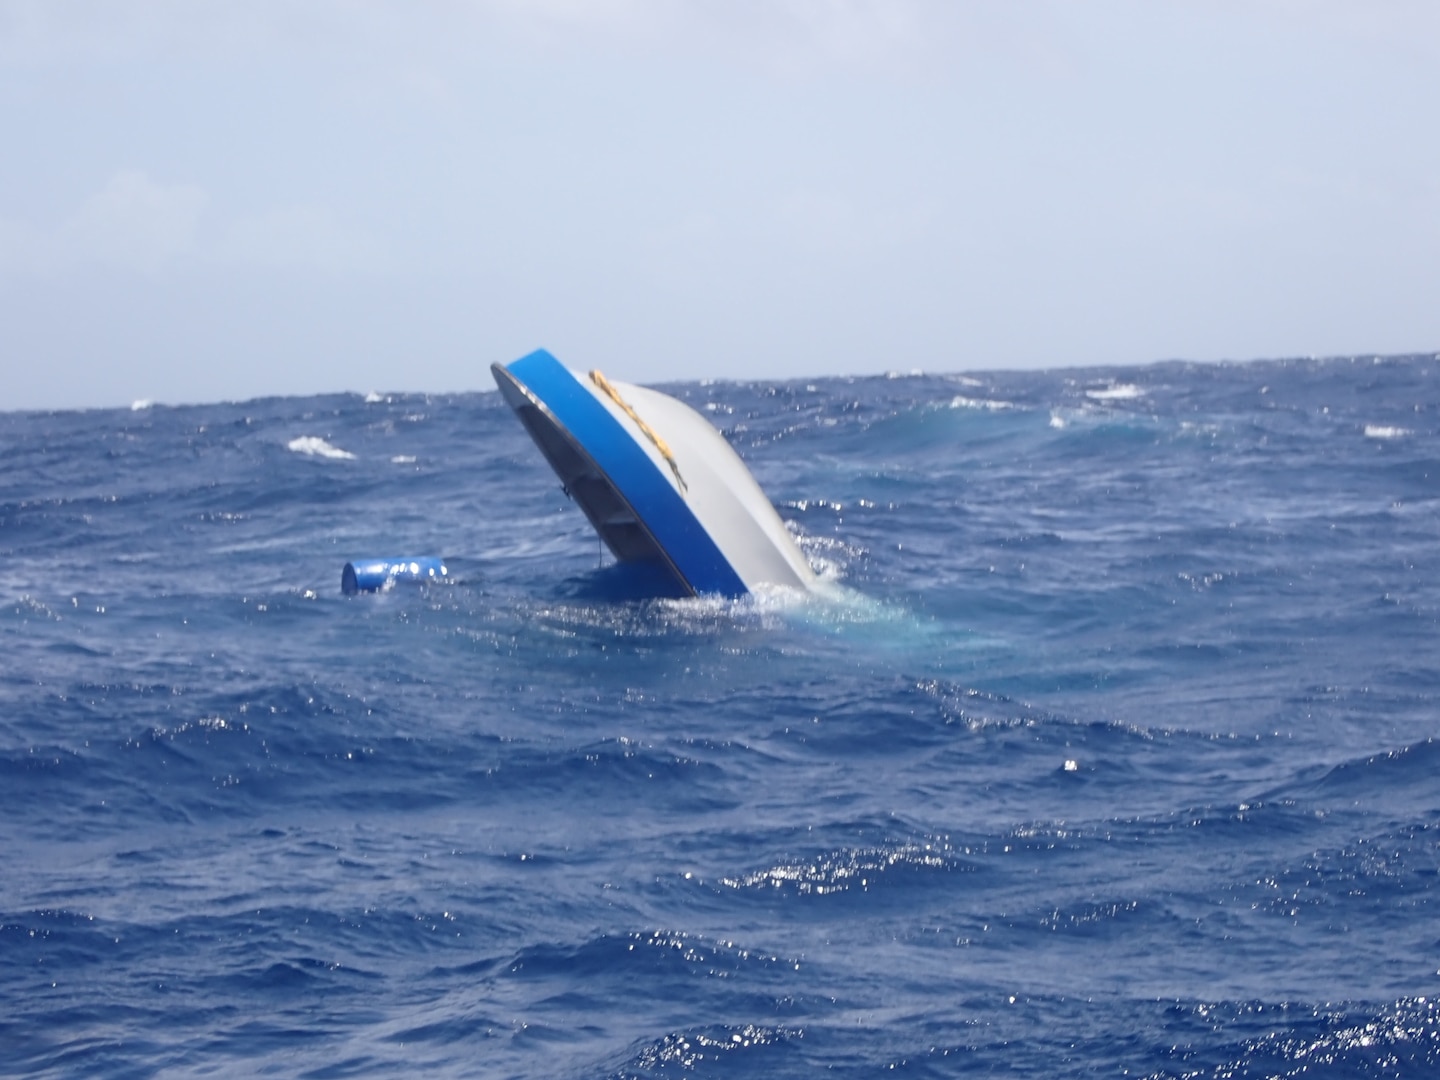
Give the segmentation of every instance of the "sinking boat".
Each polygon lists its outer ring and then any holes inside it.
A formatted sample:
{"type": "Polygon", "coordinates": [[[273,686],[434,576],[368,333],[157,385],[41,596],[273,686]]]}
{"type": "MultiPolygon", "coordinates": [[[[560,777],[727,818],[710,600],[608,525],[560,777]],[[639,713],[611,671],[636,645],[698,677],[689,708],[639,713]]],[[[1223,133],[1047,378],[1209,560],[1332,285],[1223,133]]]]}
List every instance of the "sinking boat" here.
{"type": "Polygon", "coordinates": [[[541,349],[507,365],[491,365],[498,387],[557,475],[567,493],[578,505],[618,561],[655,564],[687,595],[714,594],[737,597],[769,584],[810,589],[816,578],[782,520],[735,450],[703,416],[683,403],[657,391],[609,379],[596,370],[583,376],[565,367],[548,352],[541,349]]]}

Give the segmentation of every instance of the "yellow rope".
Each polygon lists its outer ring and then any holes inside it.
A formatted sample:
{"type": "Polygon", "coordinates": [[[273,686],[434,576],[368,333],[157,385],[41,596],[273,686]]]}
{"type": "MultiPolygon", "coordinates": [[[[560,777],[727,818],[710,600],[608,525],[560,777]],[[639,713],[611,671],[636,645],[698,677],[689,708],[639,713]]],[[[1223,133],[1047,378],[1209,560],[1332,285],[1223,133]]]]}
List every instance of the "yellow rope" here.
{"type": "Polygon", "coordinates": [[[619,392],[599,370],[593,370],[588,374],[593,383],[608,395],[611,399],[637,426],[640,430],[652,443],[667,462],[682,493],[688,490],[675,458],[667,443],[640,417],[632,406],[622,398],[619,392]]]}

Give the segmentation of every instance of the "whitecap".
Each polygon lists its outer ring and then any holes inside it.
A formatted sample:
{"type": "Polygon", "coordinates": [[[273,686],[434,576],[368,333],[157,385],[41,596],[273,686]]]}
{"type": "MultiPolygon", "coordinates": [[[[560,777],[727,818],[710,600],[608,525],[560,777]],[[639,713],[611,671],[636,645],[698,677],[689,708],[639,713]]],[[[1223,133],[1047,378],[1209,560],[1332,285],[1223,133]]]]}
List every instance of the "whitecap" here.
{"type": "Polygon", "coordinates": [[[1016,408],[1013,403],[1001,400],[981,399],[972,398],[962,395],[955,395],[949,404],[950,409],[960,409],[960,408],[991,411],[1001,411],[1016,408]]]}
{"type": "Polygon", "coordinates": [[[415,456],[411,455],[396,455],[391,458],[391,463],[398,464],[414,464],[417,460],[415,456]]]}
{"type": "Polygon", "coordinates": [[[1113,383],[1108,387],[1084,391],[1086,396],[1093,400],[1107,401],[1133,400],[1144,396],[1145,390],[1133,384],[1113,383]]]}
{"type": "Polygon", "coordinates": [[[338,460],[345,459],[354,459],[355,455],[328,442],[322,438],[314,436],[301,436],[289,441],[287,448],[292,451],[310,456],[315,456],[338,460]]]}
{"type": "Polygon", "coordinates": [[[385,402],[386,398],[373,390],[366,394],[363,401],[368,404],[372,404],[385,402]]]}
{"type": "Polygon", "coordinates": [[[1410,435],[1411,431],[1403,427],[1367,424],[1364,429],[1364,435],[1368,438],[1384,440],[1398,439],[1410,435]]]}
{"type": "Polygon", "coordinates": [[[138,399],[133,401],[130,407],[132,411],[142,411],[150,409],[154,403],[149,399],[138,399]]]}

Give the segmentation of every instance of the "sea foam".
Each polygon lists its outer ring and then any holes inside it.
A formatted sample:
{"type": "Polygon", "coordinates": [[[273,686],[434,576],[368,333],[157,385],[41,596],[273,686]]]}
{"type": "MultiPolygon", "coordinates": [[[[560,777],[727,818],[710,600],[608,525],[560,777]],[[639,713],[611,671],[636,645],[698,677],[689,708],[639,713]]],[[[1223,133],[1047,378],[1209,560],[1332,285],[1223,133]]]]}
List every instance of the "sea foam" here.
{"type": "Polygon", "coordinates": [[[289,441],[286,446],[291,451],[309,456],[314,456],[338,460],[347,460],[354,459],[356,455],[332,444],[322,438],[315,436],[300,436],[289,441]]]}
{"type": "Polygon", "coordinates": [[[1382,425],[1366,424],[1364,428],[1364,435],[1368,438],[1382,440],[1390,440],[1402,438],[1410,434],[1410,430],[1403,427],[1382,425]]]}

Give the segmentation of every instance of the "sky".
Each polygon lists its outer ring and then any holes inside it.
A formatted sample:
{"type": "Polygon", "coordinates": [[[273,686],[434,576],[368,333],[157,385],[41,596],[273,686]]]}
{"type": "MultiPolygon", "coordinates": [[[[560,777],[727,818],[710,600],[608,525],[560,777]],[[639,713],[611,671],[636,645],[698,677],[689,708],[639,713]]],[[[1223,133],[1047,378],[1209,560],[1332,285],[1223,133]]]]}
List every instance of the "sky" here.
{"type": "Polygon", "coordinates": [[[635,382],[1029,368],[1436,351],[1440,340],[1440,5],[1430,0],[246,0],[0,0],[0,409],[84,408],[347,391],[455,392],[493,388],[488,366],[546,346],[568,365],[635,382]]]}

